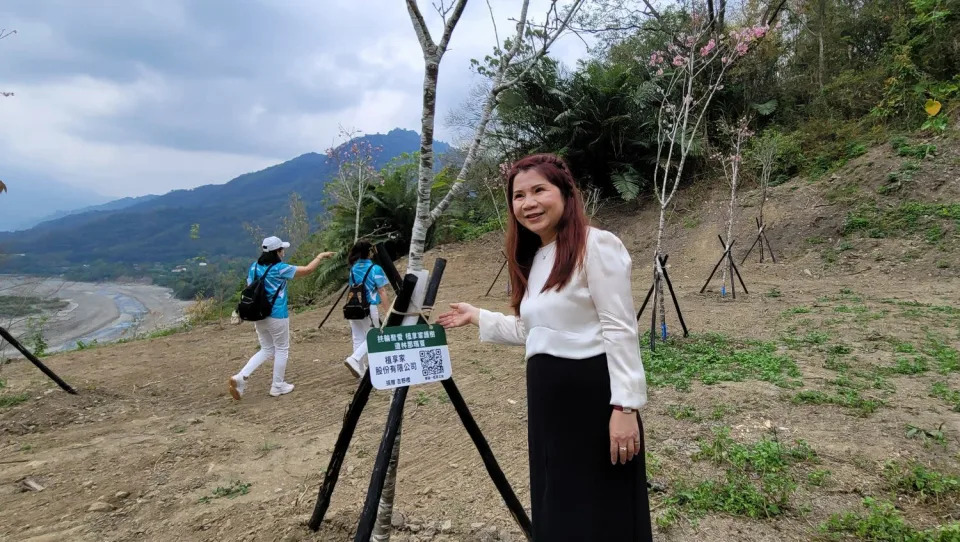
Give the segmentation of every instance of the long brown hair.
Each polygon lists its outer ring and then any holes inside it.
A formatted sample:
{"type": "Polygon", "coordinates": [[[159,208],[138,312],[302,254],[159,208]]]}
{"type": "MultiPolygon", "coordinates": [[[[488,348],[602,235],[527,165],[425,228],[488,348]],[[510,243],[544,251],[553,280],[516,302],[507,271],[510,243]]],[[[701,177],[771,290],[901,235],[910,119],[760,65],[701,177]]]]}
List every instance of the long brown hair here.
{"type": "Polygon", "coordinates": [[[557,225],[556,254],[554,265],[542,292],[552,289],[561,290],[570,280],[577,267],[582,264],[585,252],[588,223],[581,195],[568,166],[559,156],[552,154],[534,154],[521,159],[513,164],[508,172],[506,193],[507,205],[511,218],[508,222],[506,237],[506,250],[512,287],[511,304],[516,314],[520,314],[520,305],[526,293],[529,275],[535,254],[541,246],[540,237],[519,223],[513,209],[512,197],[515,178],[519,173],[534,170],[549,182],[560,189],[564,199],[564,211],[557,225]]]}

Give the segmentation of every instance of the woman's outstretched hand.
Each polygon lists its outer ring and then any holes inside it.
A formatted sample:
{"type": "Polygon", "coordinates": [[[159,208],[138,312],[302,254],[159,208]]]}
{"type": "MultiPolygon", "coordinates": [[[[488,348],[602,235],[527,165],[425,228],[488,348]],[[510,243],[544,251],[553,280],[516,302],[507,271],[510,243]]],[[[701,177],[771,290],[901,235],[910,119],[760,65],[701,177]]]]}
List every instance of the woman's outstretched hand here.
{"type": "Polygon", "coordinates": [[[479,325],[479,309],[467,303],[450,303],[451,310],[438,316],[436,322],[446,329],[460,327],[469,324],[479,325]]]}

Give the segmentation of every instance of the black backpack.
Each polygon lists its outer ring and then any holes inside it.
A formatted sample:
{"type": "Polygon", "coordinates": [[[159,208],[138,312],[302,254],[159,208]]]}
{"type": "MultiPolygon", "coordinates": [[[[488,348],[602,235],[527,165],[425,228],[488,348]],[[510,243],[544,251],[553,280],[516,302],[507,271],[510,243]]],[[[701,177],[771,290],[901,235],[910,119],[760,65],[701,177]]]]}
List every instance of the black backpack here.
{"type": "Polygon", "coordinates": [[[370,305],[366,293],[365,282],[373,266],[371,265],[367,270],[359,284],[353,284],[352,270],[350,274],[349,287],[347,295],[347,301],[343,308],[344,318],[348,320],[361,320],[367,318],[370,314],[370,305]]]}
{"type": "Polygon", "coordinates": [[[254,275],[254,280],[242,291],[240,301],[237,308],[237,312],[241,320],[252,321],[258,321],[263,320],[270,316],[272,312],[274,304],[285,284],[282,283],[270,300],[268,296],[266,278],[272,268],[276,264],[271,264],[267,268],[262,276],[257,277],[255,268],[254,275]]]}

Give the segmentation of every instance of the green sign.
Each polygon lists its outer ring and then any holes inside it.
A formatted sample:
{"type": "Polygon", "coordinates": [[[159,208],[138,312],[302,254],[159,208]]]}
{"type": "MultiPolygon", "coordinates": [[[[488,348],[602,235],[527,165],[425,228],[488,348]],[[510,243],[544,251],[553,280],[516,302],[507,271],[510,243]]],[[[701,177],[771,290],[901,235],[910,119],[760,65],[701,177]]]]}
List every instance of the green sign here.
{"type": "Polygon", "coordinates": [[[367,336],[368,354],[371,382],[376,389],[389,389],[438,381],[450,378],[452,374],[452,366],[444,328],[435,324],[392,327],[370,330],[367,336]]]}

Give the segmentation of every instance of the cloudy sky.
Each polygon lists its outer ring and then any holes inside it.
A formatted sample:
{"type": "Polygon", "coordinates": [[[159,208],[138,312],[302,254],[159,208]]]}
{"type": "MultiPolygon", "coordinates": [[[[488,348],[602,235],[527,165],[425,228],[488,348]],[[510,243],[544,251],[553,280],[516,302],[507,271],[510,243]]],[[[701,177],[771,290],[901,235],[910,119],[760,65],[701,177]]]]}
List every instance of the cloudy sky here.
{"type": "MultiPolygon", "coordinates": [[[[271,165],[310,151],[321,151],[336,140],[340,124],[374,134],[398,127],[419,130],[422,57],[403,0],[10,0],[0,5],[0,27],[18,32],[0,42],[0,91],[15,92],[15,97],[0,98],[0,177],[8,183],[54,180],[112,197],[139,195],[226,181],[239,174],[271,165]]],[[[486,1],[470,1],[441,67],[438,119],[464,100],[477,79],[469,70],[469,59],[487,55],[493,43],[492,25],[486,1]]],[[[554,55],[569,64],[587,53],[581,40],[570,35],[555,46],[554,55]]],[[[517,0],[492,0],[502,38],[508,31],[508,18],[518,16],[517,0]]],[[[442,21],[430,10],[431,31],[439,36],[442,21]]],[[[438,123],[439,137],[449,140],[454,135],[438,123]]],[[[546,6],[548,0],[533,0],[536,7],[546,6]]],[[[421,8],[429,11],[429,1],[420,0],[421,8]]]]}

